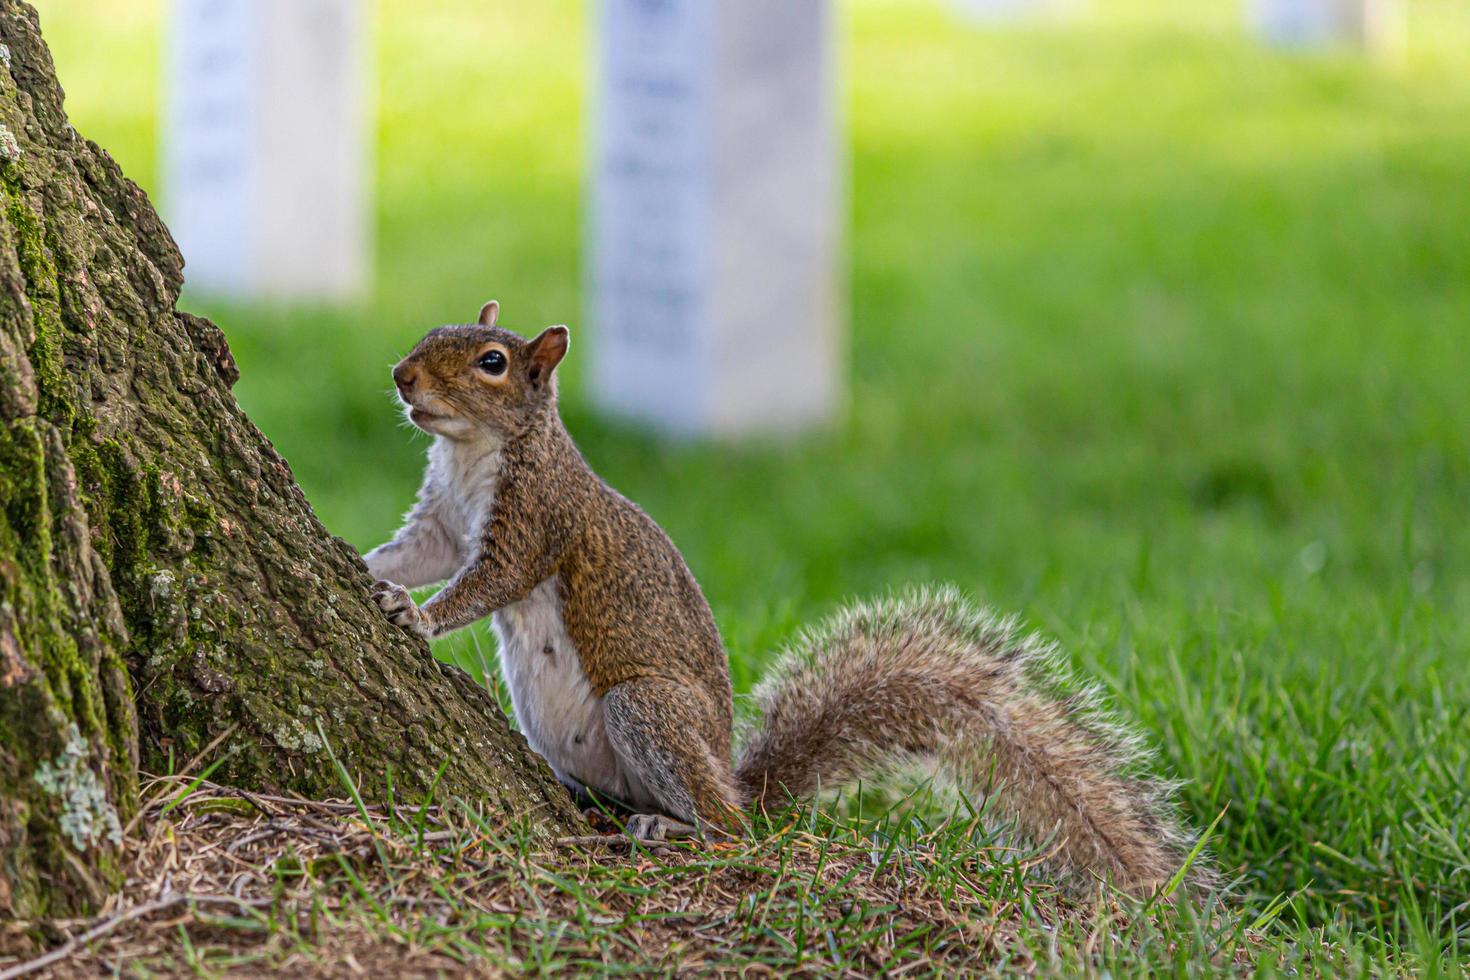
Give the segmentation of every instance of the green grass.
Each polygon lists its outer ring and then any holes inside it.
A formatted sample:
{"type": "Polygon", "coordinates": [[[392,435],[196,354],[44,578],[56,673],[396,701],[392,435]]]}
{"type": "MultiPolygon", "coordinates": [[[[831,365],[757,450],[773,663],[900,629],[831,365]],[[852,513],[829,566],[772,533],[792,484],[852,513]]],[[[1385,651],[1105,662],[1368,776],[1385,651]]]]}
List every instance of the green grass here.
{"type": "MultiPolygon", "coordinates": [[[[763,967],[773,974],[870,975],[884,970],[944,976],[1001,970],[1063,972],[1083,959],[1122,976],[1155,971],[1278,965],[1258,947],[1263,921],[1219,914],[1219,908],[1108,898],[1080,903],[1037,881],[1027,868],[1035,853],[1017,853],[980,827],[975,812],[960,808],[949,823],[931,824],[909,810],[855,796],[842,820],[808,808],[756,820],[753,833],[733,842],[630,844],[625,837],[592,835],[546,842],[463,799],[365,803],[342,768],[348,801],[303,801],[231,790],[182,773],[149,782],[130,867],[138,883],[95,927],[86,953],[94,964],[125,963],[128,975],[223,974],[235,969],[309,973],[331,966],[384,975],[434,975],[493,962],[518,975],[643,972],[743,976],[763,967]],[[172,933],[145,919],[166,908],[172,933]]],[[[1349,965],[1338,952],[1314,944],[1297,952],[1292,962],[1321,969],[1349,965]]]]}
{"type": "MultiPolygon", "coordinates": [[[[1243,882],[1246,919],[1279,894],[1290,899],[1268,942],[1285,963],[1317,933],[1384,971],[1465,960],[1470,928],[1470,333],[1470,9],[1455,0],[1412,0],[1411,54],[1403,65],[1275,54],[1243,37],[1233,1],[1098,0],[1082,24],[1009,30],[965,29],[933,5],[888,0],[842,4],[844,102],[851,145],[851,409],[835,431],[789,443],[667,445],[595,418],[581,399],[579,331],[587,31],[580,3],[383,2],[378,7],[378,288],[352,310],[276,309],[190,301],[224,326],[243,370],[238,399],[287,457],[326,525],[364,549],[387,537],[415,489],[422,446],[395,424],[385,367],[430,325],[467,318],[492,295],[513,327],[569,321],[575,339],[565,387],[569,426],[595,467],[667,527],[705,587],[731,650],[737,689],[748,690],[784,637],[849,596],[928,579],[954,581],[1060,639],[1079,669],[1100,678],[1156,738],[1198,825],[1223,812],[1213,850],[1243,882]]],[[[145,187],[155,187],[156,3],[53,0],[40,4],[78,129],[107,146],[145,187]]],[[[487,630],[439,648],[461,662],[494,648],[487,630]]]]}

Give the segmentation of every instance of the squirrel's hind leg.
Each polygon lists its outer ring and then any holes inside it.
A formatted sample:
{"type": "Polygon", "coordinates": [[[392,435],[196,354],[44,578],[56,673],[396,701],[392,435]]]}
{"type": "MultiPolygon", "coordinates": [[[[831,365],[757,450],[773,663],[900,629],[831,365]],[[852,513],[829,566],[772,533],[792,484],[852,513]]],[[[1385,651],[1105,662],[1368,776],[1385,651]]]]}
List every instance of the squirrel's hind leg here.
{"type": "MultiPolygon", "coordinates": [[[[712,752],[703,733],[712,712],[700,703],[700,695],[683,685],[665,679],[639,679],[618,684],[604,696],[604,718],[607,735],[621,766],[641,785],[664,813],[701,828],[712,827],[732,832],[739,827],[740,800],[729,761],[712,752]]],[[[657,815],[641,814],[629,821],[629,833],[639,837],[638,830],[669,832],[670,824],[656,829],[657,815]]]]}

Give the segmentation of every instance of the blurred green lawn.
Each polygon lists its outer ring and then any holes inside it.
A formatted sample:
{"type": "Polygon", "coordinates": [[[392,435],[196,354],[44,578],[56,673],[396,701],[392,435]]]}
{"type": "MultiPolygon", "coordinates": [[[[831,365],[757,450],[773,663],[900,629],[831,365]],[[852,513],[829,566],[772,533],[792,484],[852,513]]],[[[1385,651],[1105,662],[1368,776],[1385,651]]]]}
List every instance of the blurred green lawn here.
{"type": "MultiPolygon", "coordinates": [[[[582,3],[382,0],[377,9],[378,285],[353,309],[277,309],[188,301],[224,326],[243,370],[238,399],[287,457],[327,526],[364,549],[386,538],[413,497],[424,443],[398,426],[386,368],[428,326],[470,318],[482,300],[497,296],[512,327],[570,322],[575,343],[564,388],[569,426],[597,470],[663,522],[703,583],[731,648],[738,690],[748,690],[775,645],[845,597],[921,580],[953,580],[1051,634],[1153,731],[1200,825],[1226,807],[1215,850],[1261,896],[1300,889],[1291,917],[1427,953],[1466,927],[1470,874],[1470,66],[1470,6],[1459,0],[1411,0],[1413,54],[1405,65],[1375,65],[1340,55],[1285,57],[1246,38],[1231,0],[1098,0],[1081,24],[997,30],[963,26],[937,5],[888,0],[842,4],[844,102],[851,141],[851,406],[844,424],[827,434],[776,445],[665,445],[590,415],[578,382],[587,30],[582,3]]],[[[77,127],[112,150],[130,175],[154,191],[159,4],[142,0],[48,0],[39,4],[77,127]]]]}

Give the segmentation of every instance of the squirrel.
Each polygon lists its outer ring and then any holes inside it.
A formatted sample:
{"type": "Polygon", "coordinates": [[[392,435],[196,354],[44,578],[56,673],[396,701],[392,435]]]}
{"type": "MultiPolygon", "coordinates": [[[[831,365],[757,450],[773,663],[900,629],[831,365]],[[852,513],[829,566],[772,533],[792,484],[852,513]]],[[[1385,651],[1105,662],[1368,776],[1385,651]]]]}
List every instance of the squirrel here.
{"type": "Polygon", "coordinates": [[[762,720],[742,741],[732,764],[732,691],[726,654],[709,605],[675,544],[643,510],[599,479],[581,455],[559,416],[555,370],[570,346],[567,327],[551,326],[529,341],[497,324],[499,304],[485,303],[476,323],[432,329],[391,372],[410,423],[435,437],[416,504],[393,539],[363,556],[374,578],[373,599],[391,622],[429,640],[491,615],[516,719],[529,744],[575,794],[617,800],[635,813],[624,826],[630,836],[654,840],[712,829],[738,833],[745,815],[770,803],[802,798],[906,760],[935,762],[965,790],[981,795],[1027,839],[1049,847],[1052,869],[1074,884],[1107,879],[1122,890],[1142,894],[1166,884],[1188,861],[1193,838],[1177,820],[1170,783],[1141,774],[1147,759],[1137,739],[1103,711],[1093,690],[1069,689],[1050,646],[1017,634],[1013,623],[972,606],[956,589],[918,591],[848,609],[797,642],[755,693],[762,720]],[[419,607],[407,590],[446,580],[441,590],[419,607]]]}

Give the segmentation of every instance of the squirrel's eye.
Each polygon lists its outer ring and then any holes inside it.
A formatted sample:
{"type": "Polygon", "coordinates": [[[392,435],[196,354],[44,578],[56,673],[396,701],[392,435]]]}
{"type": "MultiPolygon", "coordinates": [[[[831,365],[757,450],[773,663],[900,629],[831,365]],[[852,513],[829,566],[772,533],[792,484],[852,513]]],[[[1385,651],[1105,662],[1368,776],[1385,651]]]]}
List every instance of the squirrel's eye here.
{"type": "Polygon", "coordinates": [[[484,353],[477,362],[479,367],[490,375],[497,376],[504,374],[509,364],[504,353],[499,350],[493,349],[484,353]]]}

